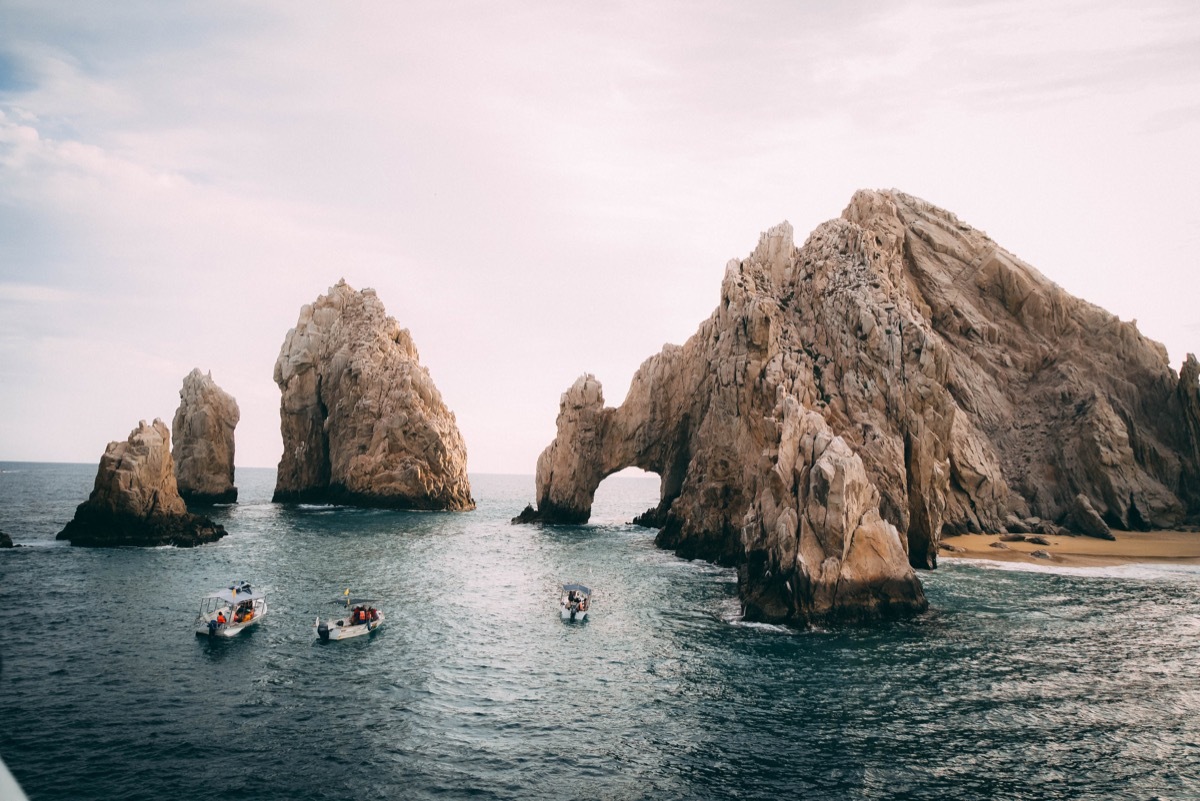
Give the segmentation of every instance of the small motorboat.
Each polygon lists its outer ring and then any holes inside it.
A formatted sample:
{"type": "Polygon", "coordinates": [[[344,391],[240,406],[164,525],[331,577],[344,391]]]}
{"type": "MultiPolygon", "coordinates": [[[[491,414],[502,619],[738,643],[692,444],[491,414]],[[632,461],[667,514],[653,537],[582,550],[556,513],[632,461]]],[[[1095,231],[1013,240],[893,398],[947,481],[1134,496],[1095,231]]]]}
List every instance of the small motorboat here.
{"type": "Polygon", "coordinates": [[[347,612],[339,617],[322,620],[318,615],[313,626],[315,634],[321,641],[340,640],[370,634],[377,630],[384,623],[385,615],[381,610],[368,604],[377,603],[376,599],[351,599],[348,588],[334,603],[346,608],[347,612]]]}
{"type": "Polygon", "coordinates": [[[563,621],[586,621],[590,608],[590,600],[591,590],[586,586],[579,584],[563,584],[560,601],[560,614],[563,621]]]}
{"type": "Polygon", "coordinates": [[[234,637],[249,626],[257,623],[267,614],[268,608],[264,593],[255,589],[247,582],[241,581],[227,588],[207,595],[202,599],[195,625],[196,634],[200,636],[219,637],[234,637]]]}

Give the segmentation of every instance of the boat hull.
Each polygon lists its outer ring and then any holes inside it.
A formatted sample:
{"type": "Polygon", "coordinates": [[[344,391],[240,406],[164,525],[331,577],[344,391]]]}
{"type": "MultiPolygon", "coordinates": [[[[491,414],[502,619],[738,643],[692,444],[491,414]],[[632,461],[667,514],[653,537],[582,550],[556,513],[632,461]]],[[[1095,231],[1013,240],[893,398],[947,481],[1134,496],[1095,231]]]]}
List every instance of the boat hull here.
{"type": "Polygon", "coordinates": [[[347,619],[338,619],[326,621],[322,623],[319,619],[313,628],[315,637],[323,641],[334,641],[368,635],[377,630],[385,621],[385,614],[380,612],[377,620],[364,624],[351,625],[347,619]]]}
{"type": "Polygon", "coordinates": [[[198,617],[195,626],[195,632],[197,636],[220,638],[233,638],[248,628],[255,625],[265,617],[268,610],[264,600],[261,611],[249,620],[238,623],[215,623],[217,612],[223,612],[229,615],[230,611],[226,609],[218,610],[209,615],[202,615],[198,617]]]}
{"type": "Polygon", "coordinates": [[[571,610],[565,606],[560,606],[560,616],[563,621],[572,622],[581,622],[587,619],[589,610],[577,610],[572,614],[571,610]]]}

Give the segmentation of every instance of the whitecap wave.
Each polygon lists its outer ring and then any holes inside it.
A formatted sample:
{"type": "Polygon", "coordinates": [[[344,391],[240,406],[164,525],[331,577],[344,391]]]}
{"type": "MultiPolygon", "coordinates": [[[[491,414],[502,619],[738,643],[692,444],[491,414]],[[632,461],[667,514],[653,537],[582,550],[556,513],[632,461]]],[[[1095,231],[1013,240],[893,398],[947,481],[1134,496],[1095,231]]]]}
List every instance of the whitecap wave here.
{"type": "Polygon", "coordinates": [[[1144,562],[1102,566],[1074,566],[1054,564],[1040,564],[969,558],[957,558],[942,561],[938,567],[962,565],[986,569],[1020,572],[1027,572],[1060,575],[1071,577],[1138,580],[1200,581],[1200,564],[1180,564],[1144,562]]]}

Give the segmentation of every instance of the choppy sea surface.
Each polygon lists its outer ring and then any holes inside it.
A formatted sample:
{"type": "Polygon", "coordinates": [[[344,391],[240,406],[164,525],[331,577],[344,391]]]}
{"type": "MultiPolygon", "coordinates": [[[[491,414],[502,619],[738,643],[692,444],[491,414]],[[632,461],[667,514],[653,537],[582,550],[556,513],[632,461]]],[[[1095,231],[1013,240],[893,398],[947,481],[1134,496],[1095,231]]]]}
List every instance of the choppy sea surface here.
{"type": "Polygon", "coordinates": [[[861,628],[800,631],[740,623],[734,572],[658,551],[651,531],[625,523],[657,501],[656,479],[612,477],[601,486],[591,525],[556,528],[508,524],[533,494],[533,477],[472,475],[476,512],[418,513],[270,504],[274,470],[238,470],[241,503],[214,512],[231,534],[216,544],[193,549],[82,549],[52,539],[92,488],[94,465],[0,463],[0,527],[25,547],[0,552],[0,754],[31,799],[765,799],[955,799],[1200,798],[1200,568],[1156,565],[1087,570],[1025,569],[957,562],[922,575],[932,610],[914,621],[861,628]],[[216,642],[192,634],[199,597],[242,578],[267,591],[271,613],[238,639],[216,642]],[[312,620],[344,589],[379,599],[389,622],[372,637],[322,644],[312,636],[312,620]],[[588,583],[595,591],[591,620],[564,625],[555,606],[561,581],[588,583]]]}

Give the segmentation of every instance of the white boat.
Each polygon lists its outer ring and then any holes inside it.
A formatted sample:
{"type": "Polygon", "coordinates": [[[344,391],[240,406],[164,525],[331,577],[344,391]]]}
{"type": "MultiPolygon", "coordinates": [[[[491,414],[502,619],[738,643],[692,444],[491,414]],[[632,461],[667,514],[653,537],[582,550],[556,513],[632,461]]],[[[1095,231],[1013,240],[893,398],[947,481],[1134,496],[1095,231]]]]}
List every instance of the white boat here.
{"type": "Polygon", "coordinates": [[[579,584],[564,584],[562,588],[562,594],[560,598],[560,613],[562,621],[586,621],[590,608],[590,600],[591,590],[586,586],[579,584]]]}
{"type": "Polygon", "coordinates": [[[202,599],[195,625],[196,634],[200,636],[221,637],[233,637],[248,627],[257,623],[267,614],[268,608],[264,593],[255,589],[247,582],[242,581],[227,588],[207,595],[202,599]]]}
{"type": "Polygon", "coordinates": [[[341,617],[322,619],[317,615],[314,625],[314,633],[321,641],[340,640],[370,634],[378,629],[385,621],[385,614],[376,607],[367,605],[377,602],[375,599],[350,599],[348,588],[334,603],[345,607],[347,611],[341,617]]]}

